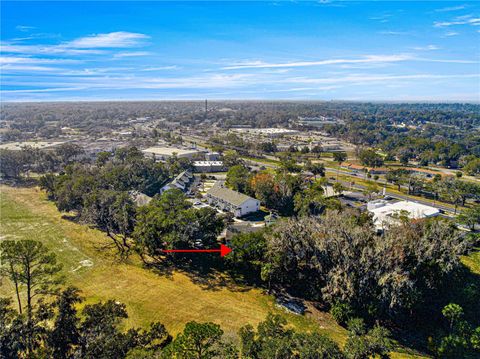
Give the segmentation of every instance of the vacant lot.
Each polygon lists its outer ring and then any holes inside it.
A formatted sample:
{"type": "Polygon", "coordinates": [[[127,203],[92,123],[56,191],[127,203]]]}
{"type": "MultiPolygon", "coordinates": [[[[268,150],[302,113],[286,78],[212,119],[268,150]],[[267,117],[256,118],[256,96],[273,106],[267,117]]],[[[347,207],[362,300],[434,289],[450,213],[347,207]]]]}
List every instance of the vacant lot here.
{"type": "MultiPolygon", "coordinates": [[[[228,336],[234,336],[240,327],[249,323],[255,325],[266,317],[268,312],[282,313],[292,325],[301,330],[315,330],[327,334],[334,339],[342,343],[346,336],[345,330],[337,325],[329,315],[311,308],[311,313],[304,317],[289,314],[275,307],[274,300],[257,289],[236,285],[227,277],[218,272],[206,281],[177,272],[167,275],[142,268],[141,264],[133,256],[128,263],[121,263],[115,259],[115,254],[109,246],[110,241],[103,233],[63,218],[52,203],[48,201],[42,192],[33,188],[15,188],[0,186],[1,221],[0,232],[0,239],[31,239],[40,240],[55,252],[64,266],[67,282],[80,288],[88,303],[113,298],[126,304],[130,316],[126,323],[128,327],[143,326],[152,321],[160,321],[173,333],[179,332],[187,321],[210,321],[220,324],[228,336]]],[[[5,281],[0,288],[0,295],[12,295],[12,290],[5,281]]],[[[394,358],[412,358],[417,356],[395,353],[394,358]]]]}
{"type": "MultiPolygon", "coordinates": [[[[128,326],[141,326],[153,321],[159,321],[165,324],[170,331],[177,332],[190,320],[211,321],[221,324],[227,333],[233,334],[242,326],[248,323],[255,324],[264,319],[269,311],[278,311],[271,297],[263,294],[260,290],[235,285],[221,273],[215,274],[208,280],[200,280],[179,272],[165,275],[144,269],[134,257],[127,263],[121,263],[116,259],[113,251],[108,247],[110,240],[100,232],[64,219],[52,203],[47,200],[41,191],[30,188],[13,188],[1,186],[1,226],[0,233],[3,239],[31,239],[40,240],[56,253],[59,259],[63,264],[68,283],[79,287],[89,302],[113,298],[126,304],[129,312],[128,326]]],[[[333,322],[329,316],[323,315],[320,331],[327,331],[334,337],[341,340],[344,336],[344,330],[333,322]]],[[[314,320],[285,313],[288,320],[298,327],[304,329],[313,329],[317,327],[314,320]]],[[[8,294],[10,290],[5,283],[0,289],[1,294],[8,294]]]]}

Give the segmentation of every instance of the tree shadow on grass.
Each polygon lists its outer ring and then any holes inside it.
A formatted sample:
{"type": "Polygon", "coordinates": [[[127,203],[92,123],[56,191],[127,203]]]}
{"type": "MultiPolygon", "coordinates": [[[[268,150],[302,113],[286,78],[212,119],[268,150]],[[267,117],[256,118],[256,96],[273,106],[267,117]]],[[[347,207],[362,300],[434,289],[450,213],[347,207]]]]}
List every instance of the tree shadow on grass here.
{"type": "Polygon", "coordinates": [[[224,289],[234,292],[247,292],[257,286],[242,273],[229,268],[225,263],[223,258],[220,258],[218,254],[200,254],[190,253],[188,254],[176,254],[175,257],[170,258],[160,263],[147,266],[160,276],[172,277],[175,271],[179,272],[187,276],[192,282],[200,287],[204,290],[213,291],[218,291],[224,289]]]}
{"type": "Polygon", "coordinates": [[[13,179],[12,178],[6,179],[5,178],[0,180],[0,184],[18,188],[29,188],[34,187],[38,185],[38,179],[36,178],[22,177],[21,178],[13,179]]]}
{"type": "Polygon", "coordinates": [[[66,214],[62,214],[61,217],[63,219],[74,223],[79,224],[80,217],[78,214],[72,213],[64,213],[66,214]]]}
{"type": "Polygon", "coordinates": [[[179,266],[178,269],[180,270],[192,280],[192,282],[198,285],[205,290],[215,291],[223,289],[227,289],[233,292],[246,292],[254,288],[252,284],[248,282],[242,273],[236,272],[227,266],[224,259],[219,257],[218,254],[204,256],[191,258],[185,267],[179,266]]]}

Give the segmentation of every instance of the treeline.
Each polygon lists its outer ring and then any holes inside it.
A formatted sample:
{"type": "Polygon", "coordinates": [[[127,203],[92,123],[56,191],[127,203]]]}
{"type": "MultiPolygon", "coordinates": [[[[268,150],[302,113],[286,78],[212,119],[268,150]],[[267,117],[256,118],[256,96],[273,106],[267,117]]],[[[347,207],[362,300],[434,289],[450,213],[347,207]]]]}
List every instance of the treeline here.
{"type": "Polygon", "coordinates": [[[465,253],[468,243],[446,222],[435,220],[412,223],[404,218],[402,225],[390,227],[382,236],[377,235],[368,216],[359,216],[351,209],[342,212],[329,211],[322,217],[313,216],[299,217],[282,221],[266,230],[263,234],[240,234],[231,239],[232,254],[228,259],[235,265],[250,267],[252,272],[257,272],[271,288],[286,288],[291,292],[308,299],[324,303],[333,308],[340,304],[349,313],[367,318],[389,318],[395,320],[431,310],[431,301],[440,299],[442,286],[456,276],[462,269],[459,255],[465,253]]]}
{"type": "MultiPolygon", "coordinates": [[[[324,197],[324,187],[327,183],[325,177],[325,167],[321,164],[308,161],[302,166],[298,165],[292,157],[284,157],[280,162],[279,166],[275,172],[269,171],[250,171],[244,163],[233,162],[226,175],[226,185],[235,190],[253,196],[269,209],[286,216],[305,214],[318,215],[322,213],[328,208],[340,208],[341,204],[337,199],[324,197]],[[314,177],[320,176],[318,181],[299,174],[303,170],[311,172],[314,177]]],[[[333,186],[336,193],[341,193],[343,187],[338,183],[333,186]]]]}
{"type": "Polygon", "coordinates": [[[102,153],[98,156],[96,164],[73,164],[65,167],[64,171],[58,175],[48,174],[40,178],[40,185],[47,193],[49,198],[54,201],[60,211],[74,213],[77,219],[103,231],[111,238],[121,256],[128,256],[133,248],[146,261],[160,261],[166,257],[171,259],[174,255],[165,256],[161,249],[201,247],[208,247],[216,244],[216,238],[224,226],[224,220],[211,208],[194,209],[191,204],[180,190],[169,190],[160,195],[160,190],[166,181],[183,170],[190,168],[190,161],[172,158],[165,163],[156,162],[152,159],[145,158],[135,147],[118,149],[114,154],[102,153]],[[140,207],[134,202],[135,196],[138,192],[154,198],[147,204],[140,207]]]}
{"type": "Polygon", "coordinates": [[[32,134],[47,138],[55,137],[62,133],[62,127],[71,127],[95,135],[112,132],[112,130],[124,127],[128,121],[140,118],[179,120],[185,123],[194,123],[193,119],[197,118],[197,114],[201,114],[198,118],[203,120],[204,102],[186,102],[93,102],[71,103],[34,103],[2,104],[0,118],[9,130],[2,134],[4,141],[23,140],[32,138],[32,134]]]}
{"type": "Polygon", "coordinates": [[[84,196],[95,190],[129,191],[134,190],[151,196],[158,193],[169,177],[176,175],[183,169],[189,168],[189,162],[178,159],[174,159],[165,164],[157,162],[150,158],[146,158],[142,152],[134,147],[119,148],[114,153],[102,152],[97,155],[96,162],[83,164],[74,163],[65,167],[58,175],[50,173],[40,179],[40,183],[46,190],[51,199],[55,200],[60,211],[70,211],[74,210],[81,211],[84,205],[84,196]]]}
{"type": "MultiPolygon", "coordinates": [[[[289,173],[299,171],[294,160],[284,158],[278,171],[250,173],[234,155],[229,160],[238,162],[227,173],[227,184],[240,191],[253,194],[271,207],[295,217],[282,220],[260,232],[239,234],[231,239],[232,254],[226,257],[227,268],[247,274],[253,281],[269,290],[284,291],[315,302],[323,309],[328,309],[340,324],[346,325],[356,318],[362,318],[368,328],[374,329],[377,321],[390,328],[404,328],[430,335],[443,325],[441,309],[451,302],[462,306],[468,328],[480,325],[478,318],[480,295],[478,281],[472,281],[460,260],[460,255],[467,253],[470,244],[449,222],[441,220],[412,221],[399,215],[399,224],[386,229],[382,235],[377,234],[369,215],[341,208],[336,200],[325,199],[321,185],[316,181],[304,181],[300,175],[289,173]]],[[[137,207],[130,195],[132,190],[155,195],[165,179],[190,165],[174,158],[163,165],[145,157],[135,148],[120,149],[114,154],[102,153],[95,164],[70,164],[58,175],[48,174],[40,180],[42,186],[61,211],[73,211],[77,218],[106,232],[123,256],[135,250],[147,264],[171,264],[184,263],[185,256],[164,253],[162,249],[181,248],[196,248],[217,246],[217,238],[226,223],[212,208],[195,209],[179,190],[170,190],[156,196],[146,205],[137,207]]],[[[472,329],[452,333],[454,339],[442,339],[445,333],[435,334],[434,352],[443,344],[446,352],[462,351],[468,354],[474,350],[471,343],[472,329]]],[[[323,176],[323,169],[307,163],[313,175],[323,176]]],[[[364,328],[361,335],[374,336],[364,328]]],[[[297,351],[295,344],[290,344],[294,355],[297,351]]],[[[213,259],[206,257],[213,266],[217,265],[213,259]]],[[[265,358],[262,353],[252,358],[265,358]]]]}
{"type": "Polygon", "coordinates": [[[404,123],[406,127],[397,127],[394,118],[380,119],[376,116],[368,119],[362,118],[353,118],[342,124],[327,126],[326,131],[334,136],[338,136],[352,143],[360,146],[375,147],[382,150],[386,155],[385,160],[399,159],[405,165],[413,161],[418,162],[421,166],[436,165],[453,168],[460,168],[473,175],[478,175],[479,171],[478,162],[480,155],[480,133],[478,129],[478,119],[470,122],[466,119],[462,122],[463,115],[458,118],[454,126],[446,126],[450,121],[443,122],[439,120],[435,123],[425,123],[417,119],[409,121],[408,118],[399,119],[399,123],[404,123]]]}
{"type": "Polygon", "coordinates": [[[30,147],[26,147],[21,150],[12,150],[0,149],[0,174],[5,179],[14,180],[18,180],[28,175],[33,172],[39,174],[53,172],[57,172],[63,169],[67,165],[80,160],[85,161],[83,157],[84,153],[83,149],[77,145],[68,143],[64,143],[56,147],[51,151],[42,150],[30,147]]]}
{"type": "Polygon", "coordinates": [[[313,216],[299,217],[282,221],[264,231],[251,234],[239,234],[233,237],[230,243],[233,253],[227,259],[233,266],[257,275],[270,290],[279,291],[285,290],[299,297],[315,301],[323,310],[328,309],[340,325],[347,325],[352,318],[362,317],[369,326],[379,321],[405,332],[413,331],[423,338],[426,347],[428,335],[435,338],[435,345],[429,344],[433,353],[443,346],[442,352],[456,352],[457,356],[442,355],[442,357],[459,357],[458,352],[467,353],[471,351],[471,346],[462,335],[470,335],[473,329],[469,329],[461,334],[456,333],[454,342],[442,341],[448,327],[443,332],[444,321],[441,316],[441,309],[450,302],[459,303],[466,311],[461,313],[469,328],[480,325],[478,314],[480,310],[480,289],[477,282],[462,265],[460,258],[472,243],[458,233],[448,222],[437,220],[411,222],[406,218],[399,218],[401,223],[386,230],[382,236],[377,235],[368,216],[361,216],[347,209],[342,212],[328,211],[321,217],[313,216]]]}
{"type": "Polygon", "coordinates": [[[439,174],[435,175],[431,180],[424,179],[407,169],[397,169],[386,172],[386,180],[391,183],[397,185],[399,190],[402,185],[408,189],[408,194],[422,196],[445,202],[455,204],[455,209],[460,205],[464,207],[468,199],[476,201],[480,200],[480,185],[474,182],[463,181],[457,178],[449,177],[443,177],[439,174]]]}
{"type": "Polygon", "coordinates": [[[80,312],[77,307],[85,302],[79,290],[73,287],[62,289],[61,265],[56,262],[56,256],[39,242],[30,240],[17,241],[5,240],[0,243],[0,278],[8,279],[14,285],[17,302],[15,306],[10,298],[0,298],[0,357],[5,359],[24,358],[102,358],[107,359],[132,358],[256,358],[260,359],[295,358],[358,358],[377,354],[385,357],[393,347],[387,330],[377,325],[367,332],[363,320],[357,319],[350,321],[350,334],[343,352],[329,337],[314,333],[299,333],[287,327],[287,322],[281,316],[269,314],[264,322],[259,323],[256,331],[250,324],[239,330],[240,345],[236,345],[223,337],[224,332],[218,324],[190,322],[186,324],[184,330],[174,338],[160,322],[151,323],[147,329],[123,329],[123,321],[128,315],[125,305],[114,300],[84,305],[80,312]]]}
{"type": "MultiPolygon", "coordinates": [[[[343,348],[326,336],[316,333],[305,333],[294,331],[280,315],[270,315],[254,329],[250,324],[238,331],[239,344],[228,340],[219,324],[188,322],[181,333],[174,338],[160,322],[151,323],[148,328],[124,330],[123,321],[129,317],[125,305],[114,300],[84,305],[82,310],[77,309],[85,302],[79,291],[72,287],[62,288],[61,266],[57,263],[55,255],[47,250],[40,242],[29,240],[18,241],[5,240],[0,243],[0,275],[11,282],[16,292],[16,304],[9,298],[0,298],[0,356],[5,359],[46,357],[55,358],[228,358],[263,359],[294,358],[315,359],[319,358],[358,359],[376,357],[388,358],[391,351],[395,348],[389,331],[374,321],[375,312],[371,311],[368,321],[355,317],[355,310],[347,305],[333,307],[332,312],[336,319],[342,318],[348,329],[348,336],[343,348]]],[[[436,323],[437,335],[429,341],[429,349],[439,358],[476,358],[480,349],[480,327],[474,328],[468,321],[468,315],[459,304],[451,303],[441,309],[441,315],[436,323]]],[[[303,249],[299,249],[289,261],[297,263],[289,266],[291,270],[300,269],[296,274],[303,285],[314,276],[313,266],[319,268],[319,262],[314,260],[311,266],[307,260],[308,254],[298,261],[303,249]],[[306,270],[311,272],[309,277],[305,276],[306,270]]],[[[360,278],[355,270],[346,272],[346,267],[331,281],[345,282],[345,273],[354,278],[345,288],[358,289],[360,294],[368,288],[351,284],[371,281],[360,278]]],[[[265,236],[270,250],[275,237],[277,244],[280,227],[265,236]]],[[[401,274],[397,271],[397,276],[386,280],[385,287],[391,288],[401,274]]],[[[285,255],[264,265],[278,268],[274,263],[285,262],[285,255]]],[[[303,241],[315,242],[315,238],[307,238],[313,231],[304,232],[302,227],[303,241]]],[[[422,268],[438,265],[438,260],[424,264],[422,268]]],[[[430,275],[422,282],[429,281],[431,285],[435,279],[430,275]]],[[[331,261],[336,262],[341,258],[338,254],[331,261]]],[[[314,282],[309,285],[321,290],[314,282]]],[[[352,261],[348,254],[345,263],[352,261]]],[[[356,295],[343,291],[342,295],[356,295]]],[[[422,274],[427,275],[429,270],[422,270],[422,274]]],[[[319,236],[324,237],[325,228],[319,236]]],[[[243,249],[248,251],[244,241],[243,249]]],[[[358,269],[367,263],[360,263],[358,269]]],[[[345,247],[340,244],[338,251],[345,247]]],[[[291,222],[284,225],[291,227],[291,222]]],[[[326,240],[327,244],[334,238],[326,240]]]]}
{"type": "MultiPolygon", "coordinates": [[[[223,127],[230,127],[236,125],[248,125],[254,127],[286,126],[299,117],[313,117],[324,116],[338,118],[348,122],[358,121],[381,122],[388,124],[395,122],[406,122],[414,124],[425,124],[429,122],[442,125],[455,126],[462,130],[470,130],[480,125],[479,106],[474,104],[391,104],[348,102],[322,102],[241,101],[209,101],[207,119],[212,122],[216,122],[223,127]]],[[[125,125],[126,121],[138,118],[165,119],[191,125],[201,122],[205,119],[205,105],[203,101],[165,101],[163,102],[96,102],[74,103],[40,103],[2,104],[0,120],[8,125],[9,130],[2,134],[10,140],[18,140],[23,138],[26,133],[41,135],[45,137],[52,137],[61,133],[61,128],[67,126],[91,133],[100,132],[107,132],[125,125]]]]}

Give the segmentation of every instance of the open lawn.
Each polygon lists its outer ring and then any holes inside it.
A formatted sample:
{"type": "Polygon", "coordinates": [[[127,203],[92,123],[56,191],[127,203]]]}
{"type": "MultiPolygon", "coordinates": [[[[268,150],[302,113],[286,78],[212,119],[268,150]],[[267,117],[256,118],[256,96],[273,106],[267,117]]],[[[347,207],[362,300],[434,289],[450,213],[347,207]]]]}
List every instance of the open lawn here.
{"type": "Polygon", "coordinates": [[[462,257],[462,262],[474,273],[478,275],[480,275],[480,248],[475,248],[469,256],[466,256],[462,257]]]}
{"type": "MultiPolygon", "coordinates": [[[[115,259],[115,254],[108,246],[111,242],[103,233],[63,218],[52,203],[48,201],[42,192],[33,188],[14,188],[1,186],[1,228],[0,233],[2,239],[32,239],[41,241],[57,254],[58,258],[63,264],[68,284],[75,285],[81,289],[88,303],[113,298],[126,304],[130,316],[126,323],[128,327],[145,325],[152,321],[161,321],[171,332],[176,333],[183,329],[184,324],[190,320],[215,322],[221,325],[227,334],[232,335],[242,326],[249,323],[255,325],[266,317],[268,312],[282,312],[294,326],[303,330],[318,330],[327,333],[337,340],[344,341],[345,331],[334,322],[329,315],[315,316],[315,319],[286,313],[276,308],[273,298],[264,294],[258,289],[254,289],[234,284],[228,277],[219,273],[213,279],[203,280],[178,272],[167,275],[158,274],[143,268],[134,255],[128,263],[121,263],[115,259]]],[[[0,294],[5,295],[12,294],[12,289],[5,283],[0,288],[0,294]]]]}
{"type": "MultiPolygon", "coordinates": [[[[43,192],[34,188],[14,188],[0,185],[1,222],[0,239],[32,239],[41,241],[57,254],[58,258],[63,264],[67,282],[80,288],[88,303],[114,298],[126,304],[129,314],[126,327],[144,326],[153,321],[161,321],[171,333],[177,333],[182,330],[186,322],[193,320],[202,322],[211,321],[221,325],[227,336],[234,337],[239,328],[248,323],[255,325],[266,317],[268,312],[275,312],[283,314],[293,326],[302,331],[318,331],[326,334],[340,343],[345,343],[346,331],[335,323],[329,314],[318,311],[310,306],[306,316],[297,316],[276,308],[273,298],[256,289],[235,284],[229,277],[221,273],[216,273],[208,279],[196,277],[177,271],[166,275],[142,268],[141,264],[133,255],[128,263],[121,263],[116,259],[113,250],[109,247],[110,241],[103,233],[63,218],[52,203],[47,200],[43,192]]],[[[6,281],[0,287],[0,295],[12,295],[13,291],[6,281]]],[[[393,352],[393,358],[421,358],[419,356],[393,352]]]]}

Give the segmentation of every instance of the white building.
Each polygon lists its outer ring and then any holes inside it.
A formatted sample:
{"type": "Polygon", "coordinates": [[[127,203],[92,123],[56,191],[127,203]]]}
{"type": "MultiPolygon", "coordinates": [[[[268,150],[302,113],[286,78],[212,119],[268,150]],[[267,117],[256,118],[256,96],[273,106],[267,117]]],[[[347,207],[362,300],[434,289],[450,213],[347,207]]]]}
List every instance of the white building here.
{"type": "Polygon", "coordinates": [[[415,202],[407,201],[402,201],[394,203],[390,203],[384,200],[376,200],[368,203],[367,206],[368,211],[373,214],[373,219],[377,230],[382,230],[390,224],[395,224],[398,220],[398,216],[404,215],[411,219],[419,219],[437,216],[441,213],[437,208],[415,202]]]}
{"type": "Polygon", "coordinates": [[[296,134],[299,132],[296,130],[284,128],[236,128],[231,130],[234,130],[232,131],[257,135],[261,135],[269,137],[278,137],[284,135],[291,135],[296,134]]]}
{"type": "Polygon", "coordinates": [[[216,152],[209,152],[205,154],[205,159],[208,161],[218,161],[220,158],[220,153],[216,152]]]}
{"type": "Polygon", "coordinates": [[[43,150],[46,149],[50,149],[52,148],[63,144],[67,142],[63,141],[25,141],[23,142],[15,142],[0,144],[0,149],[19,151],[25,148],[31,147],[31,148],[43,150]]]}
{"type": "Polygon", "coordinates": [[[222,161],[194,161],[193,164],[194,167],[196,172],[204,173],[209,172],[223,172],[225,169],[224,165],[222,161]]]}
{"type": "Polygon", "coordinates": [[[160,189],[160,193],[162,193],[166,191],[171,189],[175,189],[175,188],[180,190],[183,192],[185,192],[190,184],[193,178],[193,175],[188,171],[183,171],[170,182],[165,185],[160,189]]]}
{"type": "Polygon", "coordinates": [[[218,207],[219,209],[233,213],[235,217],[241,217],[259,210],[260,208],[260,203],[258,200],[233,190],[227,188],[217,183],[207,192],[206,197],[209,204],[218,207]]]}
{"type": "Polygon", "coordinates": [[[191,149],[184,149],[172,147],[163,147],[155,146],[142,150],[146,157],[155,157],[156,160],[164,160],[169,158],[175,155],[179,158],[187,158],[191,159],[201,153],[200,151],[191,149]]]}

